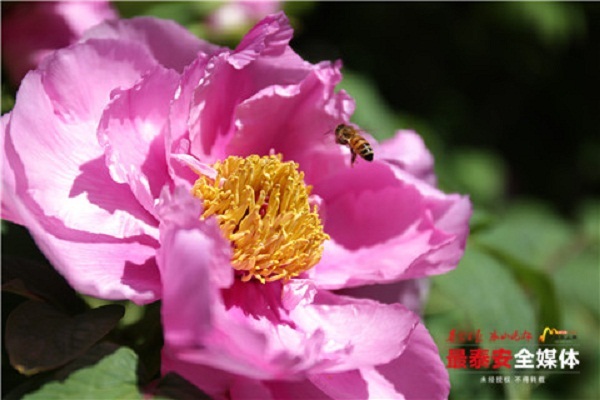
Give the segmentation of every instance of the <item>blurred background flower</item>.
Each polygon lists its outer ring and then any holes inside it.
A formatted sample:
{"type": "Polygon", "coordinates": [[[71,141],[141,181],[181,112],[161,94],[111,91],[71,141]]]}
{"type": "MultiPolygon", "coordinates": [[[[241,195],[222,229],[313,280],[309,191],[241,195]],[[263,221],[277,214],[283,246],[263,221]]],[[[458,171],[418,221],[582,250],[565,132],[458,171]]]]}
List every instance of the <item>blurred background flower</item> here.
{"type": "Polygon", "coordinates": [[[37,66],[48,54],[57,49],[68,46],[78,40],[85,30],[105,20],[118,18],[118,13],[109,1],[52,1],[48,2],[11,2],[2,6],[2,22],[1,26],[3,70],[8,76],[13,85],[17,86],[26,73],[37,66]]]}
{"type": "Polygon", "coordinates": [[[215,10],[207,16],[206,23],[210,34],[221,38],[234,40],[244,34],[256,23],[266,16],[275,12],[281,9],[281,1],[275,0],[227,0],[215,10]]]}

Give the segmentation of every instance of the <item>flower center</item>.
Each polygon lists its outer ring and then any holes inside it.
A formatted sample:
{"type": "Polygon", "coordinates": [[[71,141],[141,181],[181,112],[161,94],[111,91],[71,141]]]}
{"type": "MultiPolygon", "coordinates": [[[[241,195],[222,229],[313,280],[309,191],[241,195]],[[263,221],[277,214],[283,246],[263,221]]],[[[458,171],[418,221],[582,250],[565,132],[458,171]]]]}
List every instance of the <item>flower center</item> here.
{"type": "Polygon", "coordinates": [[[246,158],[231,156],[221,162],[217,162],[213,167],[217,172],[215,180],[203,175],[196,181],[192,193],[204,202],[204,211],[200,219],[215,215],[221,229],[233,247],[232,266],[242,273],[241,280],[245,282],[253,278],[263,283],[283,279],[288,280],[311,268],[320,260],[323,250],[323,242],[330,237],[325,234],[315,205],[311,211],[308,199],[312,187],[304,184],[304,173],[298,171],[298,164],[293,162],[282,162],[281,154],[274,156],[262,156],[253,155],[246,158]]]}

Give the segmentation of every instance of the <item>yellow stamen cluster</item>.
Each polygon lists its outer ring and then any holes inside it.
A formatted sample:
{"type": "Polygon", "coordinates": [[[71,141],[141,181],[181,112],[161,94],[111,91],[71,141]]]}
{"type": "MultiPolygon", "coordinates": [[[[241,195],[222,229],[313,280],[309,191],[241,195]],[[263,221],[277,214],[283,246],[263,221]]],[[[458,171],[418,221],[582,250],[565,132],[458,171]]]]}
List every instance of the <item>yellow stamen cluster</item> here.
{"type": "Polygon", "coordinates": [[[308,198],[312,187],[304,184],[304,174],[298,171],[298,164],[293,162],[282,162],[282,155],[262,156],[253,155],[246,158],[232,156],[212,166],[218,173],[214,180],[202,175],[195,183],[192,193],[204,202],[204,210],[201,219],[215,215],[226,238],[230,240],[233,248],[232,264],[235,269],[243,273],[241,279],[246,282],[253,278],[263,283],[281,279],[288,280],[311,268],[320,260],[323,250],[323,242],[330,237],[324,233],[316,205],[311,212],[308,198]]]}

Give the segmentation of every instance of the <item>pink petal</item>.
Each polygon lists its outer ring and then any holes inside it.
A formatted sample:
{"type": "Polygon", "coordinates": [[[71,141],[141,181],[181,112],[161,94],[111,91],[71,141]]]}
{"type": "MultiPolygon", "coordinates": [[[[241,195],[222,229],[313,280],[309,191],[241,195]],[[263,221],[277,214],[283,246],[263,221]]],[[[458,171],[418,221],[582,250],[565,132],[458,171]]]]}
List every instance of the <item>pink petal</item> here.
{"type": "Polygon", "coordinates": [[[183,377],[187,380],[195,385],[212,398],[216,400],[222,400],[231,399],[230,389],[238,376],[225,371],[194,363],[181,360],[173,350],[169,348],[168,344],[164,345],[161,355],[161,373],[164,375],[170,372],[175,372],[183,377]]]}
{"type": "Polygon", "coordinates": [[[260,55],[267,56],[277,56],[284,53],[293,35],[293,31],[286,16],[283,11],[266,17],[251,29],[244,37],[235,50],[235,57],[231,58],[229,62],[237,69],[241,69],[260,55]]]}
{"type": "Polygon", "coordinates": [[[283,154],[285,159],[297,161],[303,166],[311,161],[307,151],[314,151],[317,145],[335,147],[332,134],[328,135],[341,119],[349,118],[349,114],[344,114],[344,110],[331,105],[352,101],[344,92],[334,94],[335,85],[340,81],[341,77],[339,70],[340,66],[323,63],[316,67],[298,84],[282,86],[276,85],[267,87],[240,104],[235,111],[235,125],[237,130],[226,147],[226,153],[244,156],[252,154],[268,154],[272,151],[283,154]],[[265,118],[266,114],[270,116],[267,122],[265,118]]]}
{"type": "Polygon", "coordinates": [[[419,319],[399,304],[387,305],[364,299],[357,299],[329,294],[325,292],[319,292],[313,304],[296,308],[290,312],[290,316],[298,328],[307,333],[323,331],[327,340],[326,348],[350,348],[346,355],[337,357],[335,365],[327,366],[324,370],[328,372],[346,371],[354,369],[388,362],[396,357],[402,352],[411,333],[419,319]]]}
{"type": "MultiPolygon", "coordinates": [[[[217,228],[208,221],[196,226],[199,222],[185,224],[178,211],[194,209],[184,203],[165,201],[163,205],[178,204],[170,214],[176,223],[167,223],[161,211],[161,248],[159,260],[163,282],[163,310],[166,347],[171,355],[186,363],[205,365],[255,379],[290,379],[310,373],[343,371],[388,362],[400,354],[418,318],[400,305],[385,305],[366,300],[344,298],[325,293],[311,294],[309,282],[282,286],[280,282],[265,284],[217,279],[218,274],[226,274],[231,279],[233,271],[227,258],[213,256],[229,248],[228,243],[221,239],[217,228]],[[287,309],[280,303],[284,299],[287,309]]],[[[198,204],[190,215],[199,215],[200,208],[198,204]]]]}
{"type": "Polygon", "coordinates": [[[354,399],[358,398],[381,399],[447,399],[450,388],[448,373],[439,356],[437,348],[431,337],[424,326],[419,323],[411,335],[407,345],[401,355],[389,363],[374,367],[334,374],[320,374],[309,376],[309,382],[266,382],[275,398],[295,398],[311,398],[354,399]],[[308,396],[294,396],[295,391],[308,396]]]}
{"type": "Polygon", "coordinates": [[[23,81],[11,119],[10,137],[14,145],[14,152],[6,155],[22,190],[17,196],[30,196],[42,209],[45,215],[58,219],[70,228],[117,237],[126,237],[149,233],[153,234],[155,222],[133,196],[128,186],[115,183],[111,178],[105,164],[103,149],[97,142],[96,129],[102,111],[109,99],[109,93],[114,88],[131,85],[146,71],[152,68],[152,62],[140,48],[132,45],[106,40],[90,42],[59,51],[46,62],[43,70],[31,72],[23,81]]]}
{"type": "MultiPolygon", "coordinates": [[[[180,346],[172,350],[180,360],[194,364],[205,365],[254,379],[279,379],[292,377],[315,363],[315,354],[318,354],[318,346],[322,344],[322,337],[312,338],[305,338],[301,332],[296,332],[290,324],[277,323],[281,315],[281,310],[274,309],[276,296],[272,296],[269,289],[278,286],[257,287],[265,285],[250,283],[245,284],[236,280],[222,301],[198,302],[200,295],[190,295],[180,301],[190,302],[196,309],[210,307],[210,318],[206,320],[210,325],[210,329],[197,329],[192,321],[182,321],[182,332],[196,331],[188,336],[196,338],[193,345],[180,346]]],[[[165,337],[169,338],[171,329],[169,323],[165,320],[165,337]]]]}
{"type": "Polygon", "coordinates": [[[199,83],[203,82],[206,72],[206,65],[208,61],[208,56],[199,55],[184,71],[180,79],[180,84],[174,97],[170,108],[169,123],[166,133],[166,147],[168,167],[169,174],[173,180],[193,183],[198,177],[196,173],[189,168],[188,164],[193,159],[199,161],[196,157],[202,158],[203,163],[213,164],[217,159],[206,157],[205,153],[194,156],[190,156],[190,136],[188,122],[190,115],[190,104],[193,98],[195,90],[199,83]]]}
{"type": "MultiPolygon", "coordinates": [[[[1,207],[1,218],[12,222],[21,225],[24,223],[16,211],[19,207],[14,204],[20,201],[16,195],[16,191],[15,176],[6,156],[2,157],[2,168],[1,166],[2,176],[1,207]]],[[[10,127],[10,113],[3,115],[0,119],[0,125],[2,130],[0,138],[0,145],[4,155],[5,153],[5,143],[10,127]]]]}
{"type": "Polygon", "coordinates": [[[162,375],[172,371],[177,373],[195,385],[212,398],[217,400],[242,399],[254,399],[269,400],[273,398],[283,398],[281,397],[273,397],[265,382],[251,379],[202,365],[186,362],[173,357],[173,353],[163,348],[161,363],[162,375]]]}
{"type": "MultiPolygon", "coordinates": [[[[300,381],[264,381],[264,383],[269,389],[271,394],[274,399],[301,400],[334,399],[319,388],[313,383],[307,379],[300,381]]],[[[324,376],[337,375],[339,374],[328,374],[324,376]]],[[[361,392],[355,391],[356,395],[361,392]]],[[[351,398],[357,398],[356,396],[351,398]]]]}
{"type": "MultiPolygon", "coordinates": [[[[10,171],[3,171],[3,195],[7,194],[13,200],[10,204],[10,211],[18,216],[18,221],[27,227],[38,245],[50,262],[69,282],[79,292],[96,297],[110,299],[129,299],[137,303],[146,303],[158,299],[160,291],[160,280],[154,259],[157,243],[153,237],[146,235],[136,235],[124,239],[102,234],[97,234],[68,227],[59,219],[46,215],[27,190],[27,182],[21,161],[16,154],[11,133],[3,137],[6,160],[10,162],[10,171]],[[14,176],[5,172],[14,172],[14,176]]],[[[26,80],[35,75],[30,73],[26,80]]]]}
{"type": "Polygon", "coordinates": [[[450,391],[450,385],[448,373],[439,355],[437,347],[424,325],[420,323],[411,336],[407,347],[400,357],[385,365],[374,367],[377,372],[388,381],[392,383],[397,391],[403,394],[406,399],[447,399],[450,391]]]}
{"type": "Polygon", "coordinates": [[[363,298],[372,299],[387,304],[400,303],[407,307],[410,311],[420,315],[428,297],[430,284],[428,278],[416,279],[395,282],[390,284],[380,284],[341,289],[335,292],[338,294],[359,298],[363,298]]]}
{"type": "Polygon", "coordinates": [[[233,383],[230,389],[230,399],[258,399],[265,400],[276,399],[278,397],[272,396],[271,392],[267,386],[263,382],[243,377],[238,377],[233,383]]]}
{"type": "Polygon", "coordinates": [[[176,187],[172,194],[165,189],[156,208],[161,220],[160,238],[161,246],[158,253],[158,262],[163,282],[163,295],[162,312],[165,329],[165,340],[169,347],[177,348],[189,346],[193,347],[211,328],[211,307],[216,301],[219,287],[230,286],[233,278],[233,270],[230,266],[230,245],[221,235],[220,229],[214,219],[201,223],[199,217],[201,210],[200,202],[192,196],[186,188],[176,187]]]}
{"type": "Polygon", "coordinates": [[[143,80],[129,89],[114,91],[112,100],[103,115],[98,128],[98,138],[100,145],[104,147],[107,157],[107,165],[115,182],[128,184],[136,198],[148,212],[154,213],[154,200],[159,197],[162,187],[170,181],[165,156],[165,138],[163,132],[168,118],[170,102],[178,83],[178,75],[173,71],[158,67],[145,76],[143,80]]]}
{"type": "Polygon", "coordinates": [[[138,17],[127,20],[109,21],[88,31],[84,36],[83,40],[98,38],[103,39],[117,39],[123,42],[130,41],[134,42],[145,47],[150,54],[163,66],[180,72],[197,57],[198,53],[211,54],[218,52],[220,48],[197,38],[184,28],[173,21],[165,20],[149,17],[138,17]]]}
{"type": "Polygon", "coordinates": [[[436,181],[433,168],[434,164],[433,156],[426,147],[421,137],[413,131],[407,130],[401,130],[396,132],[395,136],[381,143],[377,150],[376,157],[381,160],[385,160],[400,167],[417,178],[434,186],[436,181]]]}
{"type": "Polygon", "coordinates": [[[305,306],[313,303],[315,295],[317,294],[317,289],[312,281],[304,279],[293,279],[286,283],[286,284],[282,291],[281,300],[283,308],[289,311],[299,306],[305,306]]]}
{"type": "Polygon", "coordinates": [[[455,195],[447,195],[399,169],[377,160],[372,163],[361,163],[352,168],[335,168],[325,165],[322,170],[325,177],[314,183],[315,193],[322,197],[326,232],[330,234],[331,240],[326,243],[322,260],[309,274],[319,287],[333,289],[377,283],[393,282],[402,279],[416,278],[444,272],[455,267],[463,253],[470,213],[470,204],[468,199],[455,195]]]}
{"type": "Polygon", "coordinates": [[[192,82],[196,87],[189,117],[191,153],[204,162],[207,155],[220,159],[228,154],[224,147],[228,143],[235,132],[234,115],[236,107],[245,100],[264,89],[274,85],[289,85],[296,84],[306,77],[314,66],[304,61],[286,46],[291,34],[289,23],[283,14],[277,14],[268,17],[249,33],[234,53],[224,52],[212,58],[206,66],[206,75],[201,78],[200,83],[192,82]]]}
{"type": "Polygon", "coordinates": [[[331,399],[403,399],[402,395],[395,390],[392,385],[371,372],[373,368],[365,368],[361,370],[356,370],[338,374],[322,374],[310,378],[313,384],[327,394],[331,399]]]}

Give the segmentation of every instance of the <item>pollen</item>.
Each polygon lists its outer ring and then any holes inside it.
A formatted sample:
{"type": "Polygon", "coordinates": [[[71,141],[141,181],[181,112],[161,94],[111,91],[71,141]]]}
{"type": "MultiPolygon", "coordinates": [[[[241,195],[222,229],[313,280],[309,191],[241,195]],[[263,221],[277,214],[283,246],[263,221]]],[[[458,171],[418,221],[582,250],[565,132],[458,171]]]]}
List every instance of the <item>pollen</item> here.
{"type": "Polygon", "coordinates": [[[330,238],[324,232],[316,204],[311,210],[309,196],[312,188],[304,183],[304,173],[298,171],[298,164],[293,162],[282,162],[282,155],[262,156],[252,155],[246,158],[232,156],[213,165],[217,173],[214,179],[202,175],[196,182],[192,190],[192,194],[203,201],[204,210],[200,220],[215,216],[224,235],[230,241],[233,250],[232,265],[240,274],[242,281],[247,282],[254,278],[263,283],[282,279],[286,281],[308,270],[318,263],[323,253],[324,241],[330,238]]]}

